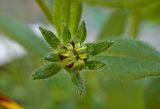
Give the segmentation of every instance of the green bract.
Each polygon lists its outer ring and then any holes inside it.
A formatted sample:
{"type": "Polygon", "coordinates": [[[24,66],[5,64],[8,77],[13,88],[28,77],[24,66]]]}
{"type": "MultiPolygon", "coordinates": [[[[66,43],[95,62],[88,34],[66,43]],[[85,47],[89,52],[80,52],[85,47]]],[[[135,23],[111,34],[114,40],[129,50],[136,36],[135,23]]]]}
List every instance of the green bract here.
{"type": "Polygon", "coordinates": [[[52,76],[58,73],[61,69],[65,69],[70,75],[74,84],[76,85],[78,90],[80,94],[82,94],[84,87],[82,83],[83,83],[80,76],[80,71],[83,69],[95,70],[100,68],[104,66],[105,65],[103,62],[99,61],[95,61],[93,60],[95,55],[97,55],[109,48],[113,43],[112,41],[106,41],[99,43],[96,44],[92,43],[84,44],[83,42],[85,41],[86,37],[86,31],[85,22],[83,21],[79,27],[78,32],[77,30],[76,36],[72,37],[70,31],[64,23],[63,28],[63,41],[56,36],[55,34],[48,30],[41,27],[39,28],[44,38],[48,43],[54,50],[54,52],[49,53],[44,59],[49,61],[52,63],[43,66],[37,70],[35,74],[33,75],[33,79],[44,79],[52,76]]]}

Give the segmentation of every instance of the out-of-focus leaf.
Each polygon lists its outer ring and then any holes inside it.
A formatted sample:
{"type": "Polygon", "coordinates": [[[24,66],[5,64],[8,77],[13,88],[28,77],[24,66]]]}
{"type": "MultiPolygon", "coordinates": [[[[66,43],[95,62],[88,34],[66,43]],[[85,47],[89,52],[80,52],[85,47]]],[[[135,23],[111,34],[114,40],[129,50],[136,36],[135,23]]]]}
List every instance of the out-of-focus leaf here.
{"type": "Polygon", "coordinates": [[[52,14],[49,8],[48,7],[48,6],[45,2],[45,0],[35,0],[36,2],[42,10],[49,22],[51,22],[53,24],[52,14]]]}
{"type": "Polygon", "coordinates": [[[111,46],[114,42],[112,41],[106,41],[104,42],[103,42],[95,44],[91,43],[85,45],[87,45],[87,49],[88,51],[91,55],[95,55],[99,54],[103,52],[111,46]]]}
{"type": "Polygon", "coordinates": [[[113,40],[116,42],[105,52],[104,53],[103,55],[104,56],[95,58],[96,59],[105,63],[106,65],[102,68],[102,72],[106,73],[106,76],[116,79],[136,79],[153,76],[159,76],[160,74],[160,53],[147,44],[140,41],[133,40],[122,38],[123,39],[119,39],[121,38],[113,40]]]}
{"type": "Polygon", "coordinates": [[[83,43],[85,41],[87,33],[86,30],[86,26],[84,21],[83,20],[77,32],[76,36],[80,43],[83,43]]]}
{"type": "Polygon", "coordinates": [[[43,55],[47,52],[49,51],[49,50],[46,45],[45,42],[35,35],[31,29],[25,24],[20,21],[18,21],[12,18],[8,17],[1,16],[0,19],[0,30],[10,38],[18,42],[22,45],[29,50],[30,50],[38,54],[43,55]]]}
{"type": "Polygon", "coordinates": [[[127,19],[128,17],[127,18],[127,13],[124,11],[116,10],[118,11],[113,12],[110,17],[110,18],[106,20],[106,22],[103,27],[98,36],[98,39],[103,40],[107,38],[107,37],[118,36],[122,36],[124,32],[126,24],[127,19]]]}
{"type": "Polygon", "coordinates": [[[58,36],[61,37],[62,37],[63,31],[63,26],[64,22],[67,26],[69,25],[70,11],[70,0],[54,0],[53,7],[53,18],[54,26],[55,26],[58,33],[58,36]]]}
{"type": "Polygon", "coordinates": [[[81,1],[77,0],[71,0],[72,2],[71,1],[70,15],[69,29],[70,29],[72,35],[74,36],[76,34],[78,27],[81,17],[82,11],[82,5],[81,1]]]}
{"type": "Polygon", "coordinates": [[[48,30],[41,27],[39,27],[40,30],[42,34],[45,39],[50,45],[53,49],[58,49],[58,48],[61,44],[60,40],[57,38],[55,34],[48,30]]]}
{"type": "Polygon", "coordinates": [[[144,97],[145,105],[146,109],[160,109],[160,78],[159,77],[157,78],[153,78],[150,82],[146,87],[144,91],[144,97]]]}
{"type": "Polygon", "coordinates": [[[88,61],[85,63],[87,67],[91,70],[99,69],[100,68],[104,66],[105,64],[99,61],[88,61]]]}
{"type": "Polygon", "coordinates": [[[46,55],[44,59],[50,61],[55,62],[60,61],[60,59],[59,55],[54,53],[51,53],[47,55],[47,57],[46,55]]]}
{"type": "Polygon", "coordinates": [[[101,79],[101,84],[103,87],[103,91],[104,89],[106,93],[106,97],[108,101],[107,104],[107,108],[110,109],[144,109],[143,106],[143,88],[142,81],[123,81],[117,80],[105,79],[101,79]]]}
{"type": "Polygon", "coordinates": [[[139,29],[141,22],[142,18],[141,20],[141,11],[140,10],[136,10],[136,9],[131,13],[130,17],[129,22],[130,20],[130,23],[128,31],[128,36],[133,38],[136,39],[138,35],[139,31],[140,27],[139,29]]]}
{"type": "Polygon", "coordinates": [[[68,26],[64,25],[63,34],[63,41],[66,45],[67,44],[69,43],[71,39],[71,35],[70,30],[66,27],[68,26]]]}
{"type": "Polygon", "coordinates": [[[144,8],[143,13],[143,18],[148,20],[156,22],[160,22],[160,13],[159,15],[160,9],[160,1],[158,1],[154,3],[149,6],[144,8]]]}
{"type": "Polygon", "coordinates": [[[152,3],[158,1],[156,0],[83,0],[83,2],[89,4],[89,5],[100,6],[106,7],[117,8],[124,8],[127,9],[125,8],[131,9],[142,8],[151,4],[152,3]]]}
{"type": "Polygon", "coordinates": [[[44,79],[52,76],[58,73],[61,69],[61,65],[57,63],[50,63],[52,64],[48,64],[43,66],[37,70],[33,76],[34,81],[36,79],[44,79]]]}

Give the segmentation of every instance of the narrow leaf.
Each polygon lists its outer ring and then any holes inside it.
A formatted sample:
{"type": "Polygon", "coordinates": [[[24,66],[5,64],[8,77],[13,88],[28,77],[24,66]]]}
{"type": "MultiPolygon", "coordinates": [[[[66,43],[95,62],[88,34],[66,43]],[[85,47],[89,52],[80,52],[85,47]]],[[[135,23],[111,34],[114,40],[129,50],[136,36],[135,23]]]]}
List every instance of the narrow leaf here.
{"type": "Polygon", "coordinates": [[[67,44],[70,42],[71,38],[71,34],[69,30],[65,24],[64,23],[63,36],[63,41],[66,45],[67,44]]]}
{"type": "Polygon", "coordinates": [[[70,0],[54,0],[53,7],[53,18],[54,24],[58,33],[58,37],[62,37],[63,33],[63,26],[64,22],[68,27],[69,25],[70,11],[70,0]]]}
{"type": "Polygon", "coordinates": [[[45,39],[50,45],[53,49],[57,49],[60,45],[60,41],[55,35],[55,34],[48,30],[41,27],[39,27],[40,30],[42,34],[45,39]]]}
{"type": "Polygon", "coordinates": [[[112,41],[107,41],[99,43],[95,44],[92,43],[88,44],[87,43],[87,48],[88,52],[92,55],[97,55],[103,52],[111,46],[114,42],[112,41]]]}
{"type": "Polygon", "coordinates": [[[33,76],[34,81],[36,79],[44,79],[52,76],[58,73],[61,69],[61,65],[60,65],[57,63],[50,63],[52,64],[48,64],[43,66],[37,70],[33,76]]]}
{"type": "Polygon", "coordinates": [[[104,66],[105,64],[103,62],[99,61],[88,61],[85,63],[87,67],[91,70],[99,69],[100,68],[104,66]]]}
{"type": "Polygon", "coordinates": [[[103,40],[107,38],[107,37],[111,37],[115,36],[117,37],[118,35],[118,37],[123,35],[125,29],[127,18],[127,13],[124,11],[116,10],[118,11],[116,11],[111,14],[109,20],[107,17],[106,21],[103,26],[101,31],[100,32],[98,36],[98,39],[103,40]]]}
{"type": "Polygon", "coordinates": [[[35,0],[45,15],[49,22],[53,24],[52,16],[51,12],[48,7],[48,6],[45,2],[45,0],[35,0]]]}
{"type": "Polygon", "coordinates": [[[77,39],[81,42],[79,43],[83,43],[85,41],[86,37],[86,26],[84,21],[83,20],[80,26],[76,35],[77,39]]]}
{"type": "Polygon", "coordinates": [[[28,25],[24,23],[19,20],[17,20],[11,17],[7,17],[1,16],[0,19],[0,30],[10,38],[13,40],[17,41],[19,43],[29,51],[33,51],[32,52],[37,54],[38,55],[44,56],[46,52],[50,51],[49,50],[46,45],[45,42],[34,33],[33,32],[28,25]]]}
{"type": "Polygon", "coordinates": [[[44,59],[49,61],[56,62],[60,61],[60,59],[59,55],[54,53],[51,53],[47,55],[44,59]]]}
{"type": "Polygon", "coordinates": [[[71,5],[70,12],[69,29],[71,30],[71,34],[74,35],[76,35],[77,29],[78,31],[78,26],[81,18],[82,12],[82,2],[81,4],[80,0],[72,0],[71,5]]]}

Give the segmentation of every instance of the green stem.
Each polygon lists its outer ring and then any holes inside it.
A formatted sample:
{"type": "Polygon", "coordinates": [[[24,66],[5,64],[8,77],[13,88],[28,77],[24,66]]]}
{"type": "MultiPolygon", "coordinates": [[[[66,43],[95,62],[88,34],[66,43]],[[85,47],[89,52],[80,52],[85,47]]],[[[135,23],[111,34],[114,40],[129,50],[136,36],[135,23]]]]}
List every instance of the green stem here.
{"type": "Polygon", "coordinates": [[[48,21],[53,24],[52,15],[46,3],[45,4],[45,0],[35,0],[36,2],[39,6],[45,15],[48,21]]]}
{"type": "Polygon", "coordinates": [[[79,95],[83,95],[85,87],[84,86],[82,78],[79,71],[73,70],[69,70],[68,68],[67,72],[68,71],[71,77],[72,81],[75,85],[77,89],[79,95]]]}
{"type": "Polygon", "coordinates": [[[140,16],[140,12],[138,11],[134,11],[130,17],[130,25],[129,29],[128,36],[134,38],[135,40],[138,36],[141,19],[140,16]]]}

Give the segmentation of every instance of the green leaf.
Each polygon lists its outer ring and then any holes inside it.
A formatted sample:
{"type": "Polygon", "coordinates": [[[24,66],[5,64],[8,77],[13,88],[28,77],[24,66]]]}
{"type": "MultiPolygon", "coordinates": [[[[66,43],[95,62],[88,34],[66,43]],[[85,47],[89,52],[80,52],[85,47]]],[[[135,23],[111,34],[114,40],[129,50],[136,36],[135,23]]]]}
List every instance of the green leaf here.
{"type": "Polygon", "coordinates": [[[143,95],[143,86],[142,82],[144,81],[128,81],[116,80],[106,79],[105,75],[102,75],[100,76],[104,76],[103,80],[101,79],[102,83],[101,81],[102,86],[101,86],[105,93],[106,93],[106,94],[105,98],[106,97],[108,102],[107,103],[107,107],[110,109],[144,109],[143,104],[144,106],[144,102],[142,97],[143,95]]]}
{"type": "Polygon", "coordinates": [[[126,24],[127,18],[128,18],[127,15],[126,11],[125,11],[118,10],[116,11],[111,14],[109,20],[107,17],[106,21],[103,26],[101,31],[100,32],[98,36],[98,39],[103,40],[107,38],[107,37],[118,36],[122,36],[124,32],[126,24]]]}
{"type": "Polygon", "coordinates": [[[45,0],[35,0],[36,2],[39,6],[45,15],[49,22],[53,24],[52,15],[50,9],[49,9],[47,4],[46,4],[45,0]]]}
{"type": "Polygon", "coordinates": [[[17,20],[11,17],[7,17],[1,16],[0,19],[0,30],[10,38],[18,42],[19,43],[28,50],[34,52],[32,53],[37,53],[37,55],[41,55],[42,56],[46,54],[49,50],[44,41],[41,39],[34,33],[33,32],[27,24],[25,24],[19,20],[17,20]]]}
{"type": "Polygon", "coordinates": [[[73,36],[76,35],[76,34],[78,27],[81,17],[82,13],[82,5],[81,1],[77,0],[70,0],[72,1],[71,4],[70,13],[69,28],[71,32],[71,33],[73,36]]]}
{"type": "Polygon", "coordinates": [[[63,41],[66,45],[67,44],[70,42],[71,38],[71,34],[69,30],[65,24],[64,23],[63,36],[63,41]]]}
{"type": "Polygon", "coordinates": [[[99,69],[100,68],[104,66],[105,64],[103,62],[99,61],[88,61],[85,63],[87,67],[91,70],[99,69]]]}
{"type": "Polygon", "coordinates": [[[33,78],[34,80],[39,79],[44,79],[52,76],[58,73],[61,69],[61,65],[57,63],[50,63],[52,64],[48,64],[43,66],[37,70],[33,76],[33,78]]]}
{"type": "Polygon", "coordinates": [[[104,52],[103,56],[98,58],[99,57],[94,58],[105,63],[106,64],[105,67],[102,68],[102,72],[104,72],[108,77],[116,79],[136,79],[154,76],[159,76],[160,74],[160,53],[150,46],[143,42],[129,39],[119,39],[121,38],[113,40],[116,42],[105,52],[104,52]]]}
{"type": "Polygon", "coordinates": [[[59,55],[54,53],[51,53],[47,55],[44,59],[49,61],[56,62],[60,61],[60,59],[59,55]]]}
{"type": "Polygon", "coordinates": [[[148,81],[148,83],[146,87],[145,86],[144,95],[144,101],[146,109],[159,109],[160,107],[160,86],[159,88],[160,82],[160,77],[156,78],[151,79],[153,80],[148,81]]]}
{"type": "Polygon", "coordinates": [[[88,52],[92,55],[97,55],[103,52],[111,46],[114,42],[112,41],[107,41],[103,42],[95,44],[92,43],[86,44],[88,52]]]}
{"type": "Polygon", "coordinates": [[[55,34],[48,30],[41,27],[39,27],[40,30],[42,34],[45,39],[50,45],[53,49],[57,49],[61,44],[59,39],[57,38],[55,34]]]}
{"type": "Polygon", "coordinates": [[[83,0],[83,2],[94,6],[109,7],[113,8],[126,9],[140,9],[149,5],[152,4],[152,3],[158,1],[156,0],[153,1],[149,0],[132,0],[134,1],[130,0],[83,0]]]}
{"type": "Polygon", "coordinates": [[[79,43],[83,43],[84,42],[86,38],[86,33],[87,35],[86,30],[86,26],[84,21],[83,20],[80,26],[76,35],[77,39],[81,42],[79,43]]]}
{"type": "Polygon", "coordinates": [[[78,94],[81,95],[83,94],[85,89],[83,81],[80,75],[80,72],[79,72],[75,70],[67,70],[69,73],[71,77],[73,83],[75,84],[78,94]]]}
{"type": "Polygon", "coordinates": [[[54,26],[55,26],[58,33],[58,36],[61,37],[62,37],[63,33],[63,26],[64,22],[67,26],[69,26],[70,12],[70,0],[54,0],[53,7],[53,16],[54,26]]]}

